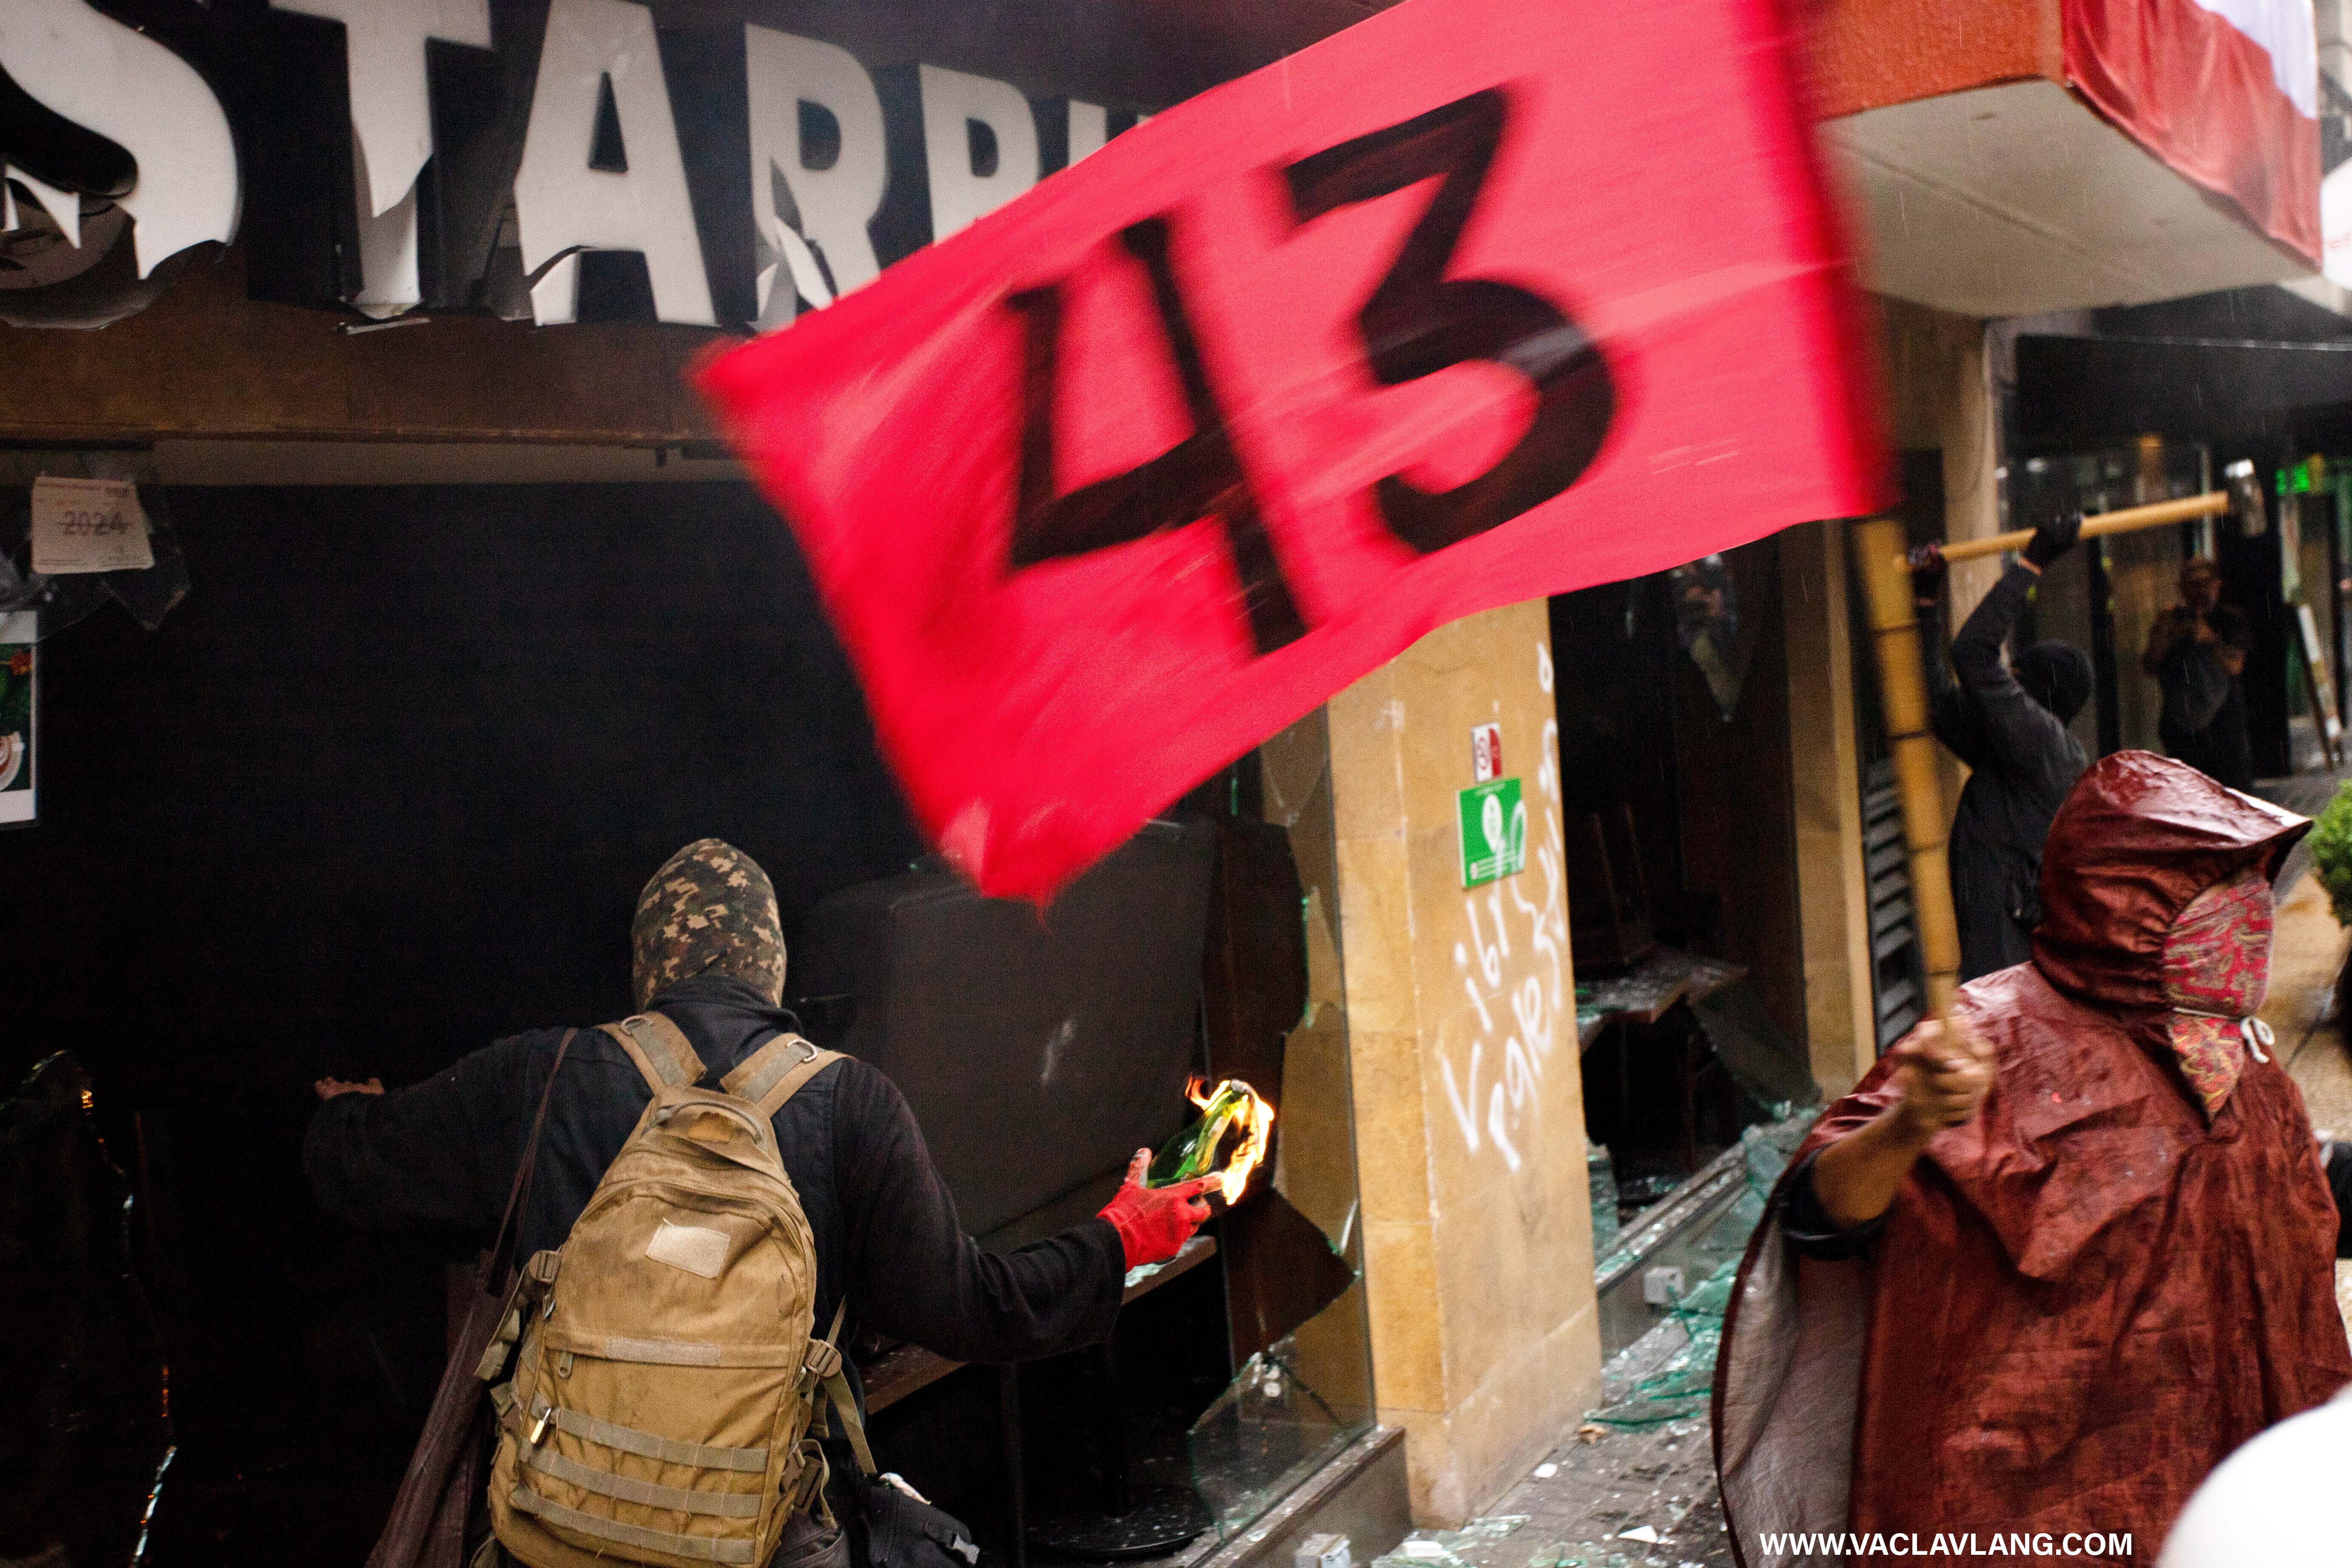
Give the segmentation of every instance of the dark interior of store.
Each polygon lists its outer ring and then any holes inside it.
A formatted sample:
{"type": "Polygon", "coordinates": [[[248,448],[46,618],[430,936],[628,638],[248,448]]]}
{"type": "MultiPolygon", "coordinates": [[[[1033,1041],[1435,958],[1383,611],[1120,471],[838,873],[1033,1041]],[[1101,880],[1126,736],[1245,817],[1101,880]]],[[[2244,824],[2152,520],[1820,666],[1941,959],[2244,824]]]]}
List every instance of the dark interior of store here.
{"type": "Polygon", "coordinates": [[[1798,986],[1796,852],[1789,763],[1788,685],[1778,543],[1769,539],[1678,570],[1559,596],[1550,603],[1555,662],[1574,675],[1558,683],[1564,815],[1588,1137],[1610,1151],[1622,1216],[1627,1219],[1669,1193],[1784,1098],[1805,1098],[1802,1000],[1798,986]],[[1693,980],[1690,961],[1713,962],[1693,980]]]}
{"type": "MultiPolygon", "coordinates": [[[[11,984],[0,1018],[0,1079],[12,1085],[58,1051],[88,1071],[87,1117],[72,1085],[16,1100],[0,1133],[11,1247],[79,1254],[85,1311],[17,1296],[15,1371],[54,1375],[83,1425],[60,1450],[38,1426],[0,1434],[0,1463],[40,1480],[26,1507],[87,1506],[108,1561],[125,1560],[162,1440],[178,1450],[152,1521],[151,1563],[358,1563],[383,1520],[444,1363],[446,1267],[470,1260],[484,1237],[424,1229],[360,1232],[319,1214],[300,1176],[299,1148],[320,1075],[412,1083],[503,1034],[629,1012],[628,917],[646,876],[683,842],[713,834],[748,849],[774,879],[809,1033],[874,1057],[903,1084],[971,1228],[1011,1244],[1095,1212],[1132,1150],[1181,1129],[1192,1074],[1245,1075],[1278,1101],[1283,1037],[1305,999],[1297,873],[1281,830],[1257,824],[1248,769],[1220,777],[1045,913],[982,900],[928,861],[787,531],[741,486],[183,489],[152,494],[184,548],[194,590],[152,633],[110,606],[41,645],[39,825],[0,836],[0,943],[11,984]],[[68,1317],[113,1342],[106,1375],[74,1372],[55,1325],[68,1317]]],[[[1016,1559],[1015,1499],[1035,1521],[1108,1511],[1131,1490],[1192,1480],[1188,1431],[1245,1363],[1354,1282],[1326,1238],[1265,1184],[1210,1226],[1224,1247],[1132,1300],[1114,1346],[1000,1375],[863,1342],[878,1458],[969,1521],[992,1562],[1016,1559]]]]}

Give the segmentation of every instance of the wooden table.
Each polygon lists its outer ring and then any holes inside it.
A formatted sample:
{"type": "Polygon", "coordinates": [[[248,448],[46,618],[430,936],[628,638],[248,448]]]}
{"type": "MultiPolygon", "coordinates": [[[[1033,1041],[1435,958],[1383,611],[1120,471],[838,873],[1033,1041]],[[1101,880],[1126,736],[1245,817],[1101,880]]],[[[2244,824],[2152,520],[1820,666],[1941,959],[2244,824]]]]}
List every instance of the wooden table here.
{"type": "MultiPolygon", "coordinates": [[[[1744,980],[1749,972],[1746,965],[1660,947],[1626,973],[1580,985],[1577,1006],[1580,1055],[1588,1053],[1602,1036],[1613,1032],[1618,1045],[1619,1125],[1631,1121],[1629,1056],[1633,1030],[1659,1024],[1678,1005],[1698,1002],[1744,980]]],[[[1696,1163],[1696,1101],[1697,1066],[1688,1049],[1678,1052],[1675,1063],[1678,1095],[1680,1157],[1685,1169],[1696,1163]]]]}
{"type": "Polygon", "coordinates": [[[1580,985],[1577,1004],[1580,1049],[1588,1049],[1611,1023],[1622,1021],[1643,1025],[1656,1024],[1678,1003],[1700,1001],[1745,978],[1748,972],[1745,965],[1660,947],[1628,972],[1580,985]]]}

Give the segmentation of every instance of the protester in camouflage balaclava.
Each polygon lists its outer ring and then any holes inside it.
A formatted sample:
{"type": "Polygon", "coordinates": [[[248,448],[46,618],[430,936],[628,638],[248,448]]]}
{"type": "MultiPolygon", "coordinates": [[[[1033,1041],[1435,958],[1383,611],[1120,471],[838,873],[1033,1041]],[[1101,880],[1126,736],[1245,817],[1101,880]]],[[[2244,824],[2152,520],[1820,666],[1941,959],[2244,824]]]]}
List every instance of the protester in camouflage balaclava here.
{"type": "Polygon", "coordinates": [[[772,1005],[781,1005],[787,958],[771,879],[751,857],[719,839],[704,837],[677,851],[647,883],[640,895],[632,928],[634,1005],[642,1010],[671,985],[702,973],[714,971],[739,978],[764,994],[772,1005]]]}

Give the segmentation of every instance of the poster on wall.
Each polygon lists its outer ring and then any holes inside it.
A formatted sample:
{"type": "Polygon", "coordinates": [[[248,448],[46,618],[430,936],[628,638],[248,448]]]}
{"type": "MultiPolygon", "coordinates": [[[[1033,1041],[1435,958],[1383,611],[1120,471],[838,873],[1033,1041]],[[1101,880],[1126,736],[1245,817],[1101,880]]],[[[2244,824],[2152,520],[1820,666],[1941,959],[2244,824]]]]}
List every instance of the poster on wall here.
{"type": "Polygon", "coordinates": [[[0,616],[0,827],[27,826],[37,821],[35,737],[37,613],[22,612],[0,616]]]}

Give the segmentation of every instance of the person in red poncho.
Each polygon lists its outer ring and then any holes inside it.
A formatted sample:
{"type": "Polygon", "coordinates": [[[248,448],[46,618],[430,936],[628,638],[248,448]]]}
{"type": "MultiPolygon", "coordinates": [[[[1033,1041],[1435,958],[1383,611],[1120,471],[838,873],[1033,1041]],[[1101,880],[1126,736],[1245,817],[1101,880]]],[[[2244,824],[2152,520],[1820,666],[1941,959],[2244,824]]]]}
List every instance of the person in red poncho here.
{"type": "Polygon", "coordinates": [[[1962,986],[1948,1026],[1921,1026],[1822,1117],[1797,1152],[1745,1258],[1727,1322],[1714,1393],[1717,1460],[1726,1513],[1743,1568],[1847,1561],[2156,1561],[2169,1526],[2199,1483],[2235,1447],[2352,1383],[2352,1359],[2332,1288],[2338,1220],[2301,1097],[2253,1016],[2266,992],[2274,873],[2309,822],[2227,789],[2179,762],[2127,751],[2086,771],[2052,823],[2031,960],[1962,986]],[[2067,1535],[2130,1536],[2087,1552],[2067,1535]],[[1780,1536],[1850,1531],[1862,1541],[1780,1540],[1780,1536]]]}

